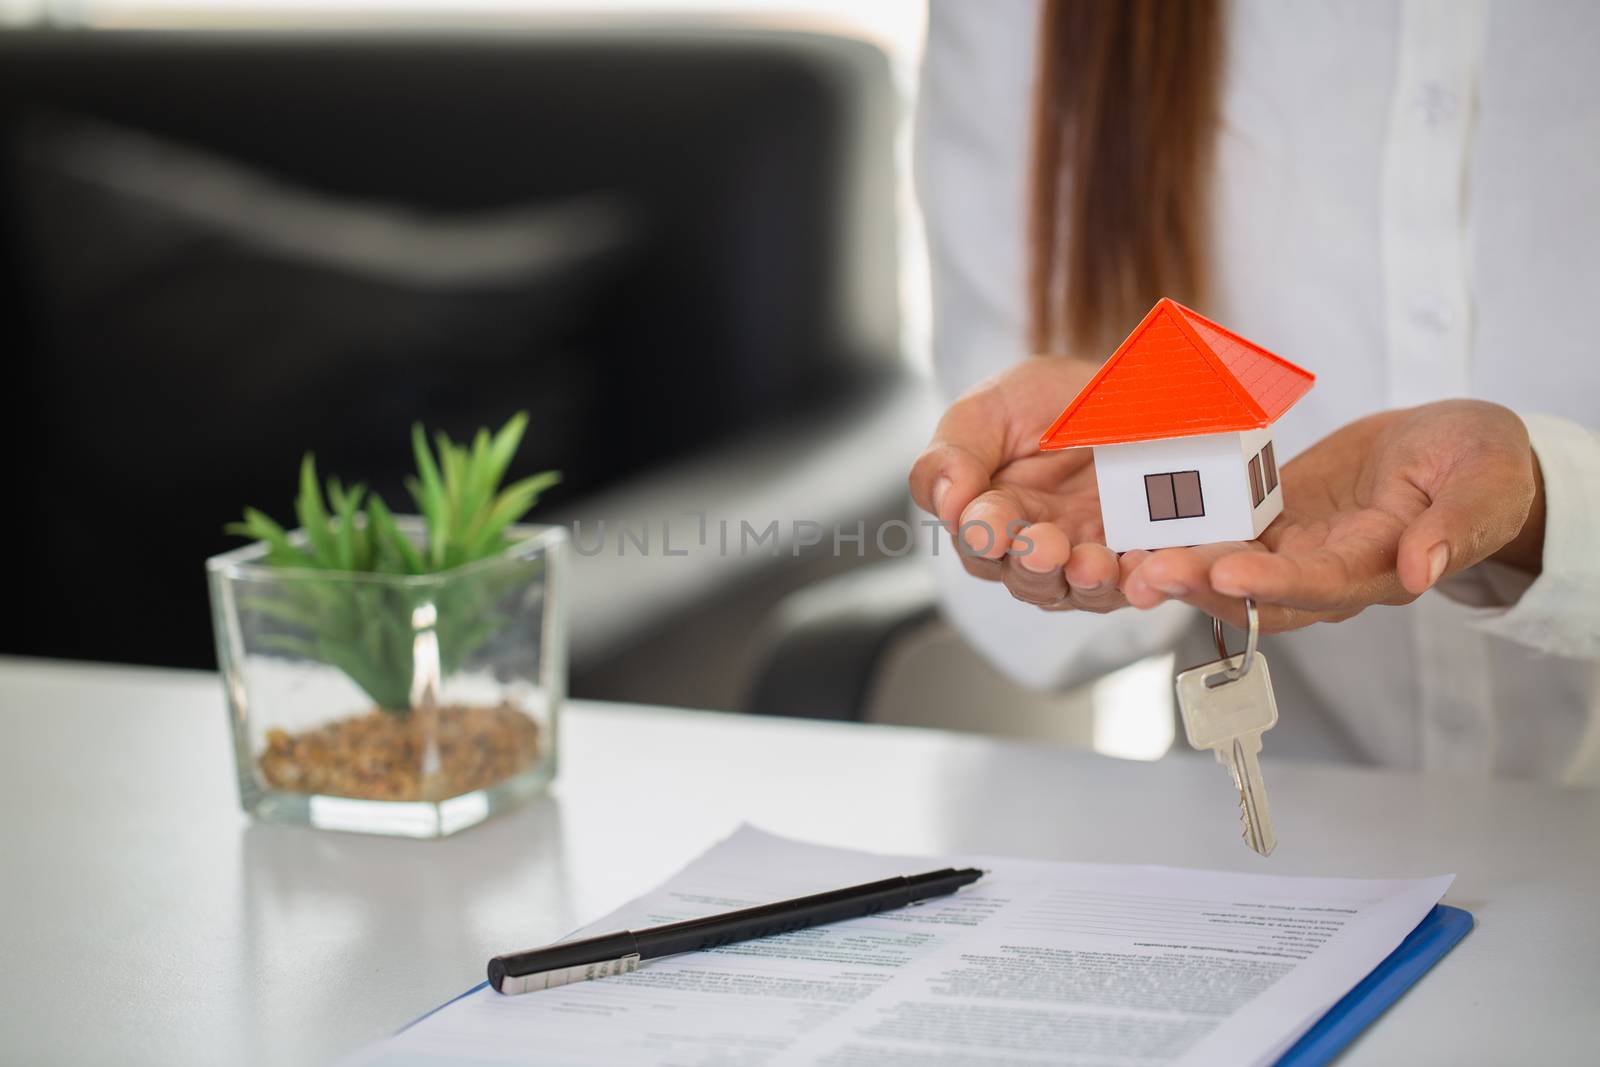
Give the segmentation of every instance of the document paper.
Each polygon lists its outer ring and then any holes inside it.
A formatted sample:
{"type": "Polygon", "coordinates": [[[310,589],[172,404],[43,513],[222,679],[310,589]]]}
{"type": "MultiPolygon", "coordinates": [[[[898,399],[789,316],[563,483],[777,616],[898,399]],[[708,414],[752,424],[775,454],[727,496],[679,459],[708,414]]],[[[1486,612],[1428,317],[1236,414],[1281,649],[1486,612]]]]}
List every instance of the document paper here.
{"type": "Polygon", "coordinates": [[[957,894],[874,916],[647,962],[633,973],[510,997],[480,988],[347,1061],[353,1067],[433,1067],[444,1064],[729,1067],[819,1064],[829,1067],[930,1067],[1071,1064],[1117,1065],[1270,1063],[1397,946],[1443,896],[1453,876],[1388,881],[1289,877],[1166,868],[1044,862],[976,856],[890,857],[796,842],[744,826],[661,886],[573,936],[649,926],[947,866],[983,868],[989,874],[957,894]]]}

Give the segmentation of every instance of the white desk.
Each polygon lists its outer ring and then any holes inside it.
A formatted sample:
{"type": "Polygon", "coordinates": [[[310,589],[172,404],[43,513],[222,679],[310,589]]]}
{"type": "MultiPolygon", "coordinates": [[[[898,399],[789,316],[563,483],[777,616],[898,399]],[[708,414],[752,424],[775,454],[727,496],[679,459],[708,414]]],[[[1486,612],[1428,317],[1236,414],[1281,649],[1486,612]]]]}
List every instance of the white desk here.
{"type": "Polygon", "coordinates": [[[770,720],[654,708],[575,704],[563,724],[562,772],[554,795],[449,840],[414,842],[250,824],[237,807],[220,687],[213,675],[0,661],[0,1060],[8,1063],[319,1064],[388,1032],[478,981],[490,954],[554,938],[649,887],[745,819],[781,833],[847,846],[911,852],[978,851],[1021,856],[1359,876],[1460,875],[1448,900],[1475,912],[1480,926],[1352,1049],[1349,1064],[1595,1062],[1600,1053],[1600,792],[1280,763],[1266,763],[1281,845],[1265,862],[1244,850],[1222,770],[1203,758],[1144,764],[931,731],[770,720]]]}

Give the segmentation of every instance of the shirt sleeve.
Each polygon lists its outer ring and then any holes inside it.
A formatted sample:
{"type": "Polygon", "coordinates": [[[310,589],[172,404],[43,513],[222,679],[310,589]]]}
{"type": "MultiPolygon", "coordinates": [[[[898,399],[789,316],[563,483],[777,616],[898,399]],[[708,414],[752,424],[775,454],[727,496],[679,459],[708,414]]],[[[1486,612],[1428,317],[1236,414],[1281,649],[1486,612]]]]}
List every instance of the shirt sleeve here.
{"type": "Polygon", "coordinates": [[[1545,538],[1541,573],[1536,578],[1490,560],[1439,584],[1439,592],[1472,608],[1472,624],[1486,632],[1550,654],[1583,659],[1600,659],[1600,433],[1566,419],[1543,415],[1522,416],[1541,469],[1545,498],[1545,538]]]}

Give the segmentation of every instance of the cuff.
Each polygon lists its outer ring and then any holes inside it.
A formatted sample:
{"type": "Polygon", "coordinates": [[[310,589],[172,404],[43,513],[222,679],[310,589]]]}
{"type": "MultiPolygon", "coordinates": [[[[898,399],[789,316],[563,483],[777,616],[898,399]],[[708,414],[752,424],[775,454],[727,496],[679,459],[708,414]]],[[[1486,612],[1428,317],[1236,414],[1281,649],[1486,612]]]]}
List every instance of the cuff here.
{"type": "Polygon", "coordinates": [[[1523,415],[1523,419],[1542,473],[1546,513],[1542,571],[1536,578],[1489,560],[1439,584],[1440,593],[1473,609],[1474,623],[1480,630],[1552,654],[1578,658],[1600,658],[1600,434],[1569,420],[1545,415],[1523,415]]]}

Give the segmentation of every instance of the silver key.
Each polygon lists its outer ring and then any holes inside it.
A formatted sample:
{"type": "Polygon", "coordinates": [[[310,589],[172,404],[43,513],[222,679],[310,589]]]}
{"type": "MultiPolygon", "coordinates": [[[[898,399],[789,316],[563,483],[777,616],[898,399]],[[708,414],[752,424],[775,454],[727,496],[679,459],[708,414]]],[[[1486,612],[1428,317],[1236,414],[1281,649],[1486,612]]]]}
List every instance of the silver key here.
{"type": "Polygon", "coordinates": [[[1227,657],[1221,638],[1220,622],[1217,626],[1218,645],[1225,658],[1180,672],[1176,680],[1177,696],[1189,743],[1196,749],[1213,751],[1218,762],[1229,769],[1239,795],[1245,842],[1260,855],[1270,855],[1276,842],[1258,759],[1262,734],[1276,724],[1278,716],[1266,658],[1254,649],[1258,629],[1254,604],[1246,601],[1252,629],[1245,653],[1227,657]]]}

